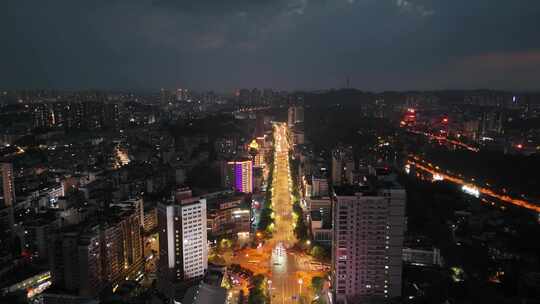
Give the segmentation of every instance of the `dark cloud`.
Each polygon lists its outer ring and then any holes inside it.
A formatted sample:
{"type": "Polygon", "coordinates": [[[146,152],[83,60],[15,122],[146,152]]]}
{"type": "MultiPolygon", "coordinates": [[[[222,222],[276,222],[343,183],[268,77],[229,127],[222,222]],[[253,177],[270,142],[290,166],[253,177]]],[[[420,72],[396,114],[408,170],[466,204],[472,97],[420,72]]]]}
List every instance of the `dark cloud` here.
{"type": "Polygon", "coordinates": [[[538,89],[535,77],[540,71],[536,55],[540,50],[540,2],[535,0],[505,1],[481,0],[237,0],[224,1],[204,0],[119,0],[69,1],[5,0],[0,10],[0,36],[3,42],[0,48],[0,87],[119,88],[152,88],[180,86],[222,89],[249,86],[289,88],[321,88],[341,86],[348,75],[355,86],[367,89],[393,89],[479,87],[538,89]],[[498,73],[511,75],[512,79],[498,77],[498,73]]]}

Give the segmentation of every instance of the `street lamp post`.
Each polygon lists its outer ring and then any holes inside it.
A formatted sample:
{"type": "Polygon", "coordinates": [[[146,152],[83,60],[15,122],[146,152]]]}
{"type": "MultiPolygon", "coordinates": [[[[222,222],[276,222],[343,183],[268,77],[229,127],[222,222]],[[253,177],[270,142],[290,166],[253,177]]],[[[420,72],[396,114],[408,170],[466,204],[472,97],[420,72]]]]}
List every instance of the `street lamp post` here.
{"type": "Polygon", "coordinates": [[[299,287],[299,302],[301,297],[302,291],[303,280],[301,277],[298,281],[299,287]]]}

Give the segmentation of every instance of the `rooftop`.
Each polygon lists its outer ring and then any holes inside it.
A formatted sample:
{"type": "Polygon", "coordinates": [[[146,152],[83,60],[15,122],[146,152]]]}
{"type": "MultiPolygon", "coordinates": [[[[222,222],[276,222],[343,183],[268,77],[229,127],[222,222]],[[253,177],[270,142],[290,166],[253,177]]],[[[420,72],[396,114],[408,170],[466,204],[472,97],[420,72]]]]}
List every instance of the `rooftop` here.
{"type": "Polygon", "coordinates": [[[334,186],[334,191],[337,196],[354,196],[358,193],[368,196],[376,196],[377,192],[373,188],[366,185],[343,185],[341,186],[334,186]]]}
{"type": "Polygon", "coordinates": [[[376,180],[371,179],[364,185],[360,185],[358,184],[352,185],[334,186],[334,191],[337,196],[353,196],[358,193],[367,196],[378,196],[381,190],[400,190],[404,189],[397,181],[391,180],[376,180]]]}
{"type": "Polygon", "coordinates": [[[403,186],[396,181],[394,180],[385,180],[383,181],[378,181],[377,186],[379,189],[396,190],[404,189],[403,186]]]}
{"type": "Polygon", "coordinates": [[[202,303],[226,303],[227,293],[225,288],[212,286],[202,282],[199,285],[189,288],[184,297],[182,303],[191,304],[202,303]]]}

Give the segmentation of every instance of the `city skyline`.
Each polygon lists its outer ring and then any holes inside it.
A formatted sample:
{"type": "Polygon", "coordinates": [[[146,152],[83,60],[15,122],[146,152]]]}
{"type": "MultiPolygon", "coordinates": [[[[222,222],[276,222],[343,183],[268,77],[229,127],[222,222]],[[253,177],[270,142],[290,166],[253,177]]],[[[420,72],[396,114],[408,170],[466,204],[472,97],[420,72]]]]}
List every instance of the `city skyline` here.
{"type": "Polygon", "coordinates": [[[374,298],[403,304],[480,301],[538,299],[534,277],[539,272],[538,245],[529,241],[540,232],[540,193],[535,168],[540,166],[540,95],[490,91],[417,92],[373,94],[354,90],[322,91],[305,94],[244,89],[229,97],[177,88],[147,95],[101,92],[9,91],[0,102],[0,214],[2,261],[9,262],[0,278],[0,299],[14,303],[78,303],[87,298],[109,304],[120,298],[127,303],[152,299],[155,303],[230,304],[356,303],[374,298]],[[467,284],[476,284],[483,288],[467,294],[467,284]],[[511,277],[518,270],[519,278],[511,277]]]}
{"type": "Polygon", "coordinates": [[[350,87],[373,91],[391,90],[458,89],[484,88],[514,90],[539,90],[535,75],[540,71],[540,42],[536,39],[540,3],[533,1],[506,2],[494,4],[490,1],[386,0],[382,1],[354,0],[323,1],[289,0],[253,2],[236,0],[225,5],[208,1],[162,1],[100,1],[91,3],[59,1],[38,9],[34,1],[9,1],[3,15],[0,33],[9,42],[0,54],[0,63],[4,68],[0,76],[0,83],[4,88],[113,89],[156,89],[164,87],[214,88],[221,91],[228,91],[240,87],[270,87],[290,90],[350,87]]]}

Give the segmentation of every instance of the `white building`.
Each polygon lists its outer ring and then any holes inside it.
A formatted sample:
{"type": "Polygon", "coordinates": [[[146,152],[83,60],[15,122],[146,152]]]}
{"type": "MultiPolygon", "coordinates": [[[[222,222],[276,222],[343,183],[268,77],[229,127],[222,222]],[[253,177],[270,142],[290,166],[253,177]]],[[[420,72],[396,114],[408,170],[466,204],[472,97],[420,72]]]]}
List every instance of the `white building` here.
{"type": "Polygon", "coordinates": [[[164,279],[170,283],[189,280],[203,277],[208,267],[207,226],[206,203],[206,199],[194,198],[187,198],[179,202],[161,203],[158,206],[158,217],[160,249],[159,270],[160,279],[164,279]]]}
{"type": "Polygon", "coordinates": [[[374,297],[383,299],[401,296],[402,253],[404,228],[406,193],[396,182],[379,182],[377,188],[352,186],[336,187],[335,191],[333,211],[334,227],[333,257],[334,293],[336,303],[360,303],[361,299],[374,297]]]}

